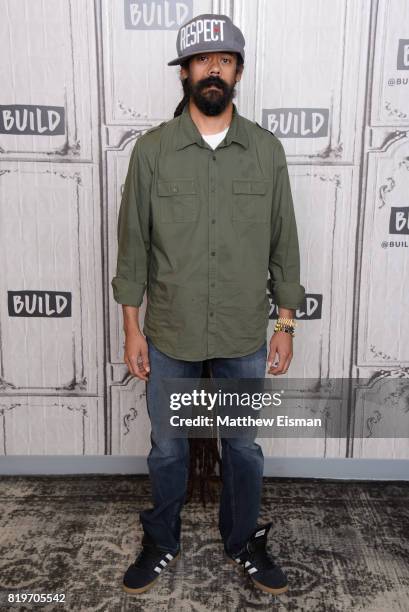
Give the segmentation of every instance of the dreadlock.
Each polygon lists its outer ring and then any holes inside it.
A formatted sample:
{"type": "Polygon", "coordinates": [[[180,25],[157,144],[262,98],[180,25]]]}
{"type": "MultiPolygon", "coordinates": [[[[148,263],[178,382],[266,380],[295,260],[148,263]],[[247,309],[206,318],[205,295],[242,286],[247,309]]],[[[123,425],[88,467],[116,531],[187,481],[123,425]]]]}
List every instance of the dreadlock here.
{"type": "MultiPolygon", "coordinates": [[[[196,489],[199,489],[199,496],[204,507],[207,501],[215,502],[214,486],[219,486],[221,481],[221,459],[216,438],[189,438],[190,456],[189,476],[187,488],[186,504],[191,500],[196,489]],[[217,475],[215,470],[217,464],[219,468],[219,475],[217,475]]],[[[174,112],[174,117],[181,115],[189,100],[187,78],[181,80],[184,94],[182,99],[177,106],[174,112]]],[[[211,370],[208,362],[204,360],[202,374],[202,378],[211,378],[211,370]]],[[[240,71],[244,63],[241,55],[236,53],[237,61],[236,72],[240,71]]],[[[189,69],[190,57],[180,63],[181,68],[189,69]]]]}
{"type": "MultiPolygon", "coordinates": [[[[182,114],[184,108],[189,101],[189,97],[187,83],[187,78],[181,80],[184,95],[182,99],[177,106],[174,112],[174,118],[182,114]]],[[[187,59],[180,62],[181,68],[189,69],[190,58],[187,59]]]]}

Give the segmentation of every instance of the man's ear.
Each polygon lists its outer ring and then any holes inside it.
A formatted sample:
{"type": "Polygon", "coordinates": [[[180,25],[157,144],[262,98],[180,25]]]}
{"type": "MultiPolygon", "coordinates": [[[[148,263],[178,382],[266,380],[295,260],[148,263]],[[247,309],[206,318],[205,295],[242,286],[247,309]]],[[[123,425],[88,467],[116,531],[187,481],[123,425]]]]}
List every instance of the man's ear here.
{"type": "Polygon", "coordinates": [[[236,77],[236,83],[240,81],[242,76],[243,70],[243,65],[239,66],[236,72],[235,79],[236,77]]]}

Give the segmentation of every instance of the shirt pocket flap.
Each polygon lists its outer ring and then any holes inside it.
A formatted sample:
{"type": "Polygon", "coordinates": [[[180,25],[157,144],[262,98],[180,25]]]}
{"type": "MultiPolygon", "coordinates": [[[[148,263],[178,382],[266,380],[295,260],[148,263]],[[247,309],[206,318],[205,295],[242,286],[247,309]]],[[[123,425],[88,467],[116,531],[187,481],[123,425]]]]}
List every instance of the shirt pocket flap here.
{"type": "Polygon", "coordinates": [[[176,179],[172,180],[157,180],[157,191],[159,196],[170,196],[181,195],[196,194],[196,188],[195,184],[194,179],[176,179]]]}
{"type": "Polygon", "coordinates": [[[249,194],[251,195],[258,194],[262,195],[266,193],[267,187],[267,183],[263,180],[233,179],[233,193],[238,194],[249,194]]]}

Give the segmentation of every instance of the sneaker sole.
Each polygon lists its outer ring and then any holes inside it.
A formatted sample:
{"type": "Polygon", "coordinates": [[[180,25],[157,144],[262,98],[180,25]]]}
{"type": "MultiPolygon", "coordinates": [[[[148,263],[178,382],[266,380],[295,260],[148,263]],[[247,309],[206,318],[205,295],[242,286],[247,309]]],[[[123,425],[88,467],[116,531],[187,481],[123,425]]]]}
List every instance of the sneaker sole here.
{"type": "MultiPolygon", "coordinates": [[[[156,578],[146,585],[142,587],[136,588],[127,587],[126,585],[123,585],[123,589],[126,593],[131,594],[139,594],[144,592],[153,586],[160,576],[160,574],[158,574],[157,578],[156,578]]],[[[174,556],[174,558],[167,564],[166,568],[167,568],[171,565],[179,558],[180,554],[180,552],[174,556]]]]}
{"type": "MultiPolygon", "coordinates": [[[[261,590],[265,592],[277,595],[287,592],[289,588],[288,585],[282,587],[276,588],[268,587],[257,581],[250,576],[249,576],[254,585],[261,590]]],[[[233,565],[237,567],[242,567],[242,565],[233,560],[230,556],[225,555],[228,562],[233,565]]]]}
{"type": "Polygon", "coordinates": [[[282,587],[276,588],[267,587],[267,586],[250,577],[255,586],[261,590],[265,592],[277,595],[282,594],[288,591],[288,585],[282,587]]]}

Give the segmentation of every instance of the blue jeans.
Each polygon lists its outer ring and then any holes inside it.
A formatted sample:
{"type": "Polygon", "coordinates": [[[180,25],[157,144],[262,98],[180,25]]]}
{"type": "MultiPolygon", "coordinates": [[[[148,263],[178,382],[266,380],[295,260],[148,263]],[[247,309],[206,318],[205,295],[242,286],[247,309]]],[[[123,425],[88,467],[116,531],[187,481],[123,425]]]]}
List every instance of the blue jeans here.
{"type": "MultiPolygon", "coordinates": [[[[160,378],[196,378],[200,383],[203,361],[192,362],[174,359],[159,351],[147,336],[150,366],[150,373],[146,388],[147,408],[151,424],[151,449],[147,459],[152,489],[154,507],[140,512],[140,519],[144,530],[161,547],[173,553],[179,551],[181,527],[180,513],[186,499],[189,470],[189,438],[163,438],[156,431],[161,412],[165,408],[158,402],[160,378]]],[[[262,489],[264,459],[261,447],[252,439],[242,438],[221,438],[222,450],[222,490],[220,499],[218,527],[226,550],[230,555],[239,552],[256,527],[259,513],[262,489]]],[[[249,355],[231,358],[215,358],[208,360],[213,378],[265,378],[267,351],[267,341],[259,350],[249,355]]]]}

